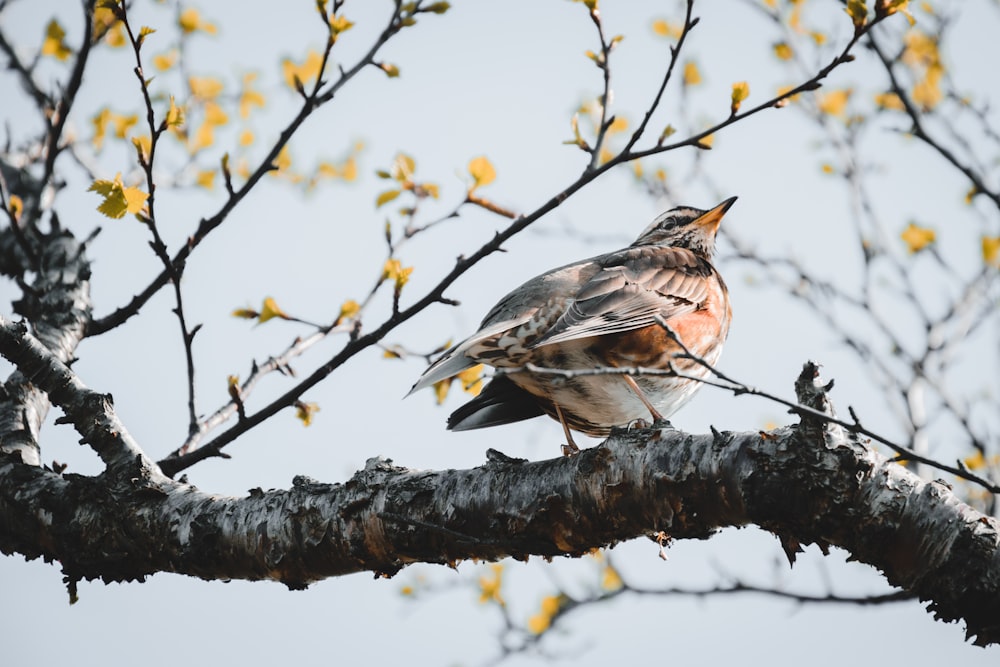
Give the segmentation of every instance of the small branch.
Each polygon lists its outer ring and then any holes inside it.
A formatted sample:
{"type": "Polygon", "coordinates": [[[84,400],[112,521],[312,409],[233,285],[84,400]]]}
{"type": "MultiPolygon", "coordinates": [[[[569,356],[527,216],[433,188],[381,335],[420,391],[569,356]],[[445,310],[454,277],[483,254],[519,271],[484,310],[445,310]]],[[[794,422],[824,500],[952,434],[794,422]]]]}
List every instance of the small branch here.
{"type": "Polygon", "coordinates": [[[873,52],[877,55],[885,70],[890,82],[891,89],[899,98],[912,124],[912,134],[934,150],[959,171],[973,184],[978,193],[987,196],[999,210],[1000,208],[1000,191],[994,191],[989,188],[976,172],[962,162],[949,150],[929,135],[921,120],[921,114],[896,76],[893,62],[887,57],[875,38],[874,34],[868,34],[868,44],[873,52]]]}
{"type": "Polygon", "coordinates": [[[164,267],[164,273],[168,275],[174,291],[175,305],[173,311],[178,320],[186,364],[188,404],[188,431],[191,435],[198,430],[195,390],[195,366],[193,350],[193,340],[198,328],[190,329],[186,321],[182,288],[182,279],[185,263],[173,263],[169,255],[167,247],[159,232],[155,213],[156,185],[153,172],[156,152],[160,137],[168,129],[167,118],[157,124],[152,101],[144,74],[141,53],[142,42],[136,36],[129,22],[127,5],[122,4],[118,15],[125,29],[132,47],[136,64],[134,72],[138,80],[146,110],[146,118],[150,136],[149,155],[144,155],[141,148],[137,147],[138,159],[145,176],[148,193],[145,210],[142,215],[152,235],[151,248],[164,267]]]}
{"type": "MultiPolygon", "coordinates": [[[[81,87],[90,51],[92,47],[93,13],[96,0],[83,0],[83,25],[84,33],[69,79],[64,87],[64,91],[54,108],[51,118],[45,119],[48,129],[44,151],[45,159],[41,181],[44,187],[51,184],[54,175],[55,161],[62,149],[59,145],[67,121],[77,93],[81,87]]],[[[38,219],[40,210],[25,211],[29,223],[38,219]]],[[[42,198],[32,200],[33,207],[41,206],[42,198]]]]}
{"type": "Polygon", "coordinates": [[[599,99],[601,107],[594,146],[589,149],[591,156],[588,171],[596,168],[600,162],[601,154],[608,130],[613,119],[608,118],[608,108],[611,100],[610,65],[609,61],[612,44],[608,42],[604,33],[603,24],[596,3],[589,13],[592,21],[597,30],[600,46],[600,55],[594,58],[594,62],[602,72],[603,85],[601,95],[599,99]]]}
{"type": "Polygon", "coordinates": [[[0,50],[7,58],[7,68],[16,72],[20,79],[23,88],[32,98],[38,110],[44,118],[47,111],[51,110],[55,105],[53,101],[35,82],[31,70],[19,58],[13,45],[9,42],[5,31],[0,30],[0,50]]]}
{"type": "Polygon", "coordinates": [[[660,85],[644,115],[642,120],[623,149],[622,154],[629,154],[637,143],[644,135],[652,116],[659,107],[667,87],[671,80],[682,49],[688,36],[700,20],[693,17],[694,0],[687,0],[684,23],[676,45],[671,47],[670,51],[671,55],[668,66],[661,80],[660,85]]]}

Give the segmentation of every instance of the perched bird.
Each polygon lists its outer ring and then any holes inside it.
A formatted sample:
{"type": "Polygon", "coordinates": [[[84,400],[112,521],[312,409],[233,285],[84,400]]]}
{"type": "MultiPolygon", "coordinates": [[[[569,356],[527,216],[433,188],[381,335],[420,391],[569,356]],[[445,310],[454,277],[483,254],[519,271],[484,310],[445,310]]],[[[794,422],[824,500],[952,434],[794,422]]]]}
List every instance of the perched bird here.
{"type": "Polygon", "coordinates": [[[478,396],[456,410],[447,421],[449,430],[467,430],[503,424],[547,414],[561,422],[567,439],[566,454],[578,451],[570,430],[594,436],[607,436],[613,428],[651,417],[654,422],[665,420],[690,399],[701,383],[687,376],[706,377],[719,358],[732,319],[727,287],[711,261],[720,220],[736,200],[733,196],[708,211],[680,206],[658,216],[629,247],[556,268],[531,279],[500,300],[484,318],[478,332],[448,350],[422,374],[409,393],[427,387],[482,362],[501,370],[478,396]],[[679,374],[658,374],[593,372],[615,368],[673,370],[679,374]]]}

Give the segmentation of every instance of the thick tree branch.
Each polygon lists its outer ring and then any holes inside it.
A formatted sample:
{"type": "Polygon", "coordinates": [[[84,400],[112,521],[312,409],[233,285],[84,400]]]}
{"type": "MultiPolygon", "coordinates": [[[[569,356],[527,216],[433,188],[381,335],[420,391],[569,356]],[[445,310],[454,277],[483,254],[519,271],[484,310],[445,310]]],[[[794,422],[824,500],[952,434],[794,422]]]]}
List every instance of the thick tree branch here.
{"type": "MultiPolygon", "coordinates": [[[[90,266],[85,254],[85,246],[57,226],[49,233],[39,237],[38,271],[32,283],[23,285],[24,297],[14,303],[15,310],[31,322],[34,335],[31,339],[45,363],[71,363],[90,317],[90,297],[89,288],[90,266]]],[[[0,396],[0,452],[18,452],[25,463],[40,464],[39,430],[49,408],[49,398],[39,385],[28,367],[18,365],[18,369],[4,382],[0,396]]],[[[0,234],[0,246],[4,245],[2,237],[14,233],[8,229],[0,234]]],[[[22,324],[20,330],[27,332],[22,324]]]]}
{"type": "MultiPolygon", "coordinates": [[[[594,548],[662,531],[674,538],[706,538],[720,527],[756,524],[778,535],[790,559],[806,543],[841,546],[856,559],[877,566],[890,582],[930,602],[929,608],[940,620],[964,619],[977,644],[1000,643],[1000,524],[965,505],[942,483],[928,483],[870,449],[840,427],[814,417],[770,433],[691,435],[671,430],[622,431],[578,456],[531,463],[500,457],[474,470],[411,471],[376,458],[344,484],[325,484],[297,476],[290,490],[251,491],[248,497],[218,497],[166,478],[145,459],[115,418],[109,401],[99,401],[18,325],[0,325],[0,351],[25,369],[82,430],[110,467],[97,478],[60,474],[22,463],[17,452],[0,460],[0,551],[60,560],[70,582],[97,577],[115,581],[139,579],[160,570],[210,578],[276,579],[296,589],[321,578],[366,570],[388,577],[412,562],[447,563],[474,558],[581,555],[594,548]]],[[[816,366],[808,364],[795,385],[800,403],[829,413],[825,390],[814,381],[816,366]]]]}

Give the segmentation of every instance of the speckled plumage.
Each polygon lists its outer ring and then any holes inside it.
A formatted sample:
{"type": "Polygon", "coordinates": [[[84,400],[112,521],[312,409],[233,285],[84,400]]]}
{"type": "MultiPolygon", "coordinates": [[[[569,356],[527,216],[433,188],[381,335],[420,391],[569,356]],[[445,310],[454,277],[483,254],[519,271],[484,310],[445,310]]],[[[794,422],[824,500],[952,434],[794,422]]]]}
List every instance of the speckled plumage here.
{"type": "Polygon", "coordinates": [[[611,367],[673,369],[702,377],[709,371],[689,358],[676,356],[684,351],[657,320],[664,321],[691,352],[712,365],[718,360],[732,318],[726,286],[710,260],[720,219],[736,199],[732,197],[709,211],[681,206],[658,216],[630,247],[553,269],[524,283],[500,300],[483,319],[479,331],[451,349],[427,369],[411,391],[433,384],[481,362],[509,372],[493,378],[480,395],[457,410],[449,419],[449,429],[462,430],[495,425],[546,414],[562,420],[565,427],[595,436],[606,436],[611,429],[651,415],[644,398],[656,409],[652,417],[669,417],[691,397],[701,383],[677,376],[635,375],[635,386],[620,374],[558,376],[526,369],[526,365],[572,372],[611,367]]]}

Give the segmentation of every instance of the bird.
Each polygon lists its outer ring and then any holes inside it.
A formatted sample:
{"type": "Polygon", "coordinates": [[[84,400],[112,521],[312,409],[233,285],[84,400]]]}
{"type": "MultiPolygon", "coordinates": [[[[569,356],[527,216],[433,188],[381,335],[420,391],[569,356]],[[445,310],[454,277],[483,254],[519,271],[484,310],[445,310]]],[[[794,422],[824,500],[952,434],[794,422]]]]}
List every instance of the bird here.
{"type": "Polygon", "coordinates": [[[613,428],[636,424],[663,423],[693,396],[720,357],[733,318],[726,283],[711,261],[721,220],[738,198],[732,197],[707,210],[681,205],[658,215],[628,247],[558,267],[534,277],[504,296],[484,317],[478,331],[446,351],[422,373],[409,394],[450,378],[481,363],[499,370],[477,396],[454,411],[448,419],[448,430],[463,431],[510,423],[547,414],[561,423],[567,443],[561,447],[567,456],[579,452],[571,431],[606,438],[613,428]],[[643,369],[657,369],[657,374],[642,373],[643,369]]]}

